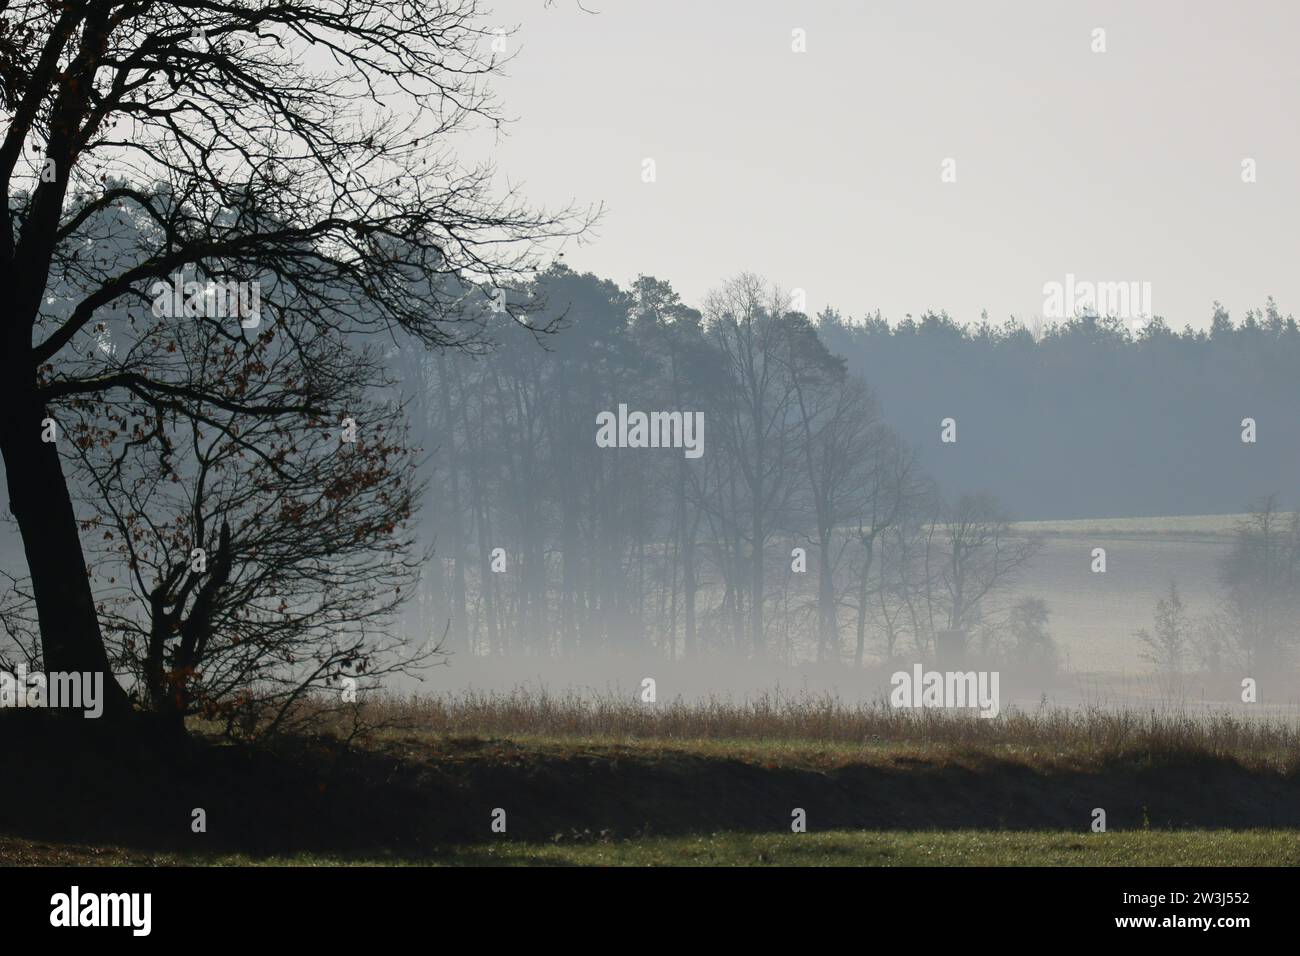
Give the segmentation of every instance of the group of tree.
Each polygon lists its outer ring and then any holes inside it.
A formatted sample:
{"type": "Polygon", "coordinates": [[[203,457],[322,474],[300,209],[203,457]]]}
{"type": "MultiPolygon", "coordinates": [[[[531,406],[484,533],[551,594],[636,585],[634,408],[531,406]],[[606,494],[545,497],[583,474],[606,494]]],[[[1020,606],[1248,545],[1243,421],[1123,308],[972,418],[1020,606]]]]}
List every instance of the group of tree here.
{"type": "Polygon", "coordinates": [[[1300,417],[1294,411],[1300,404],[1300,326],[1271,299],[1233,319],[1225,307],[1214,302],[1200,327],[1177,330],[1164,318],[1122,318],[1088,313],[1049,323],[1011,318],[999,324],[985,317],[962,323],[942,311],[888,318],[875,311],[850,317],[827,307],[815,319],[825,345],[873,385],[894,426],[917,450],[919,463],[955,495],[994,487],[1021,520],[1236,513],[1246,501],[1300,484],[1300,417]],[[936,441],[938,422],[949,416],[957,420],[957,444],[945,446],[936,441]],[[1245,418],[1255,422],[1249,441],[1242,441],[1245,418]]]}
{"type": "Polygon", "coordinates": [[[408,355],[401,370],[422,446],[433,450],[425,536],[436,548],[409,626],[448,627],[447,648],[460,652],[573,655],[630,650],[673,658],[725,653],[788,661],[864,662],[911,652],[931,656],[940,632],[968,634],[1007,620],[1003,590],[1036,549],[1033,539],[1015,533],[998,502],[986,493],[944,498],[937,483],[920,473],[914,452],[888,424],[871,387],[826,346],[815,324],[779,289],[748,273],[724,282],[696,309],[684,304],[668,282],[642,275],[627,288],[556,264],[514,295],[554,332],[541,342],[483,301],[492,353],[408,355]],[[619,408],[703,414],[703,453],[694,458],[672,447],[603,447],[596,441],[598,416],[619,408]]]}
{"type": "Polygon", "coordinates": [[[1230,545],[1218,561],[1219,599],[1211,612],[1194,617],[1186,607],[1176,581],[1170,581],[1167,593],[1157,601],[1152,629],[1137,632],[1145,657],[1173,689],[1188,672],[1201,669],[1214,673],[1261,677],[1291,672],[1300,651],[1300,632],[1295,625],[1300,618],[1300,511],[1282,511],[1275,496],[1266,496],[1252,504],[1246,514],[1235,522],[1230,545]]]}

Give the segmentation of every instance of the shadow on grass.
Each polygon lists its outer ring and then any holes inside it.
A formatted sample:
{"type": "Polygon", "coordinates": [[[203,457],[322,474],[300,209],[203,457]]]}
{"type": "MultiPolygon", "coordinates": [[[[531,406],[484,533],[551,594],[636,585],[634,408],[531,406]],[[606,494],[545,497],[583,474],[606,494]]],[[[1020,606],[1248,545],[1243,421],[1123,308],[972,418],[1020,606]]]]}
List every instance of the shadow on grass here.
{"type": "Polygon", "coordinates": [[[0,743],[7,772],[0,794],[0,835],[204,856],[228,853],[261,856],[307,854],[411,860],[437,859],[439,846],[457,846],[457,863],[508,863],[499,852],[476,859],[475,845],[498,837],[490,828],[494,808],[506,809],[511,841],[589,840],[734,832],[788,832],[793,808],[804,808],[819,830],[1087,830],[1095,807],[1106,808],[1108,829],[1300,827],[1300,784],[1295,775],[1249,769],[1232,760],[1192,754],[1161,759],[1116,759],[1092,771],[1046,771],[990,756],[959,761],[912,759],[906,765],[865,762],[818,770],[671,751],[530,749],[501,741],[463,741],[438,753],[409,743],[394,752],[348,748],[328,738],[297,738],[248,747],[203,739],[168,740],[146,732],[129,734],[106,723],[52,718],[46,713],[0,713],[0,743]],[[191,831],[196,808],[206,814],[206,833],[191,831]]]}

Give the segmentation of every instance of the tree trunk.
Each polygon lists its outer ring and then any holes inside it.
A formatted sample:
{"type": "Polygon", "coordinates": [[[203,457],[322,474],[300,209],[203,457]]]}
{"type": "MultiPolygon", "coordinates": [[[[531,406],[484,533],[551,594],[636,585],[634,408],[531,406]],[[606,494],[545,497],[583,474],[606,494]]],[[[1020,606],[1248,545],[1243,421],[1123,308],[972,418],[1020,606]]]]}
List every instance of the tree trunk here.
{"type": "Polygon", "coordinates": [[[838,664],[840,657],[840,645],[833,573],[832,545],[830,528],[819,528],[818,579],[818,661],[830,661],[838,664]]]}
{"type": "Polygon", "coordinates": [[[683,581],[685,608],[684,635],[684,656],[692,660],[697,655],[697,623],[696,600],[698,587],[695,568],[696,531],[697,517],[685,534],[683,550],[683,581]]]}
{"type": "Polygon", "coordinates": [[[755,656],[761,659],[766,653],[765,643],[764,608],[764,522],[759,510],[761,498],[756,498],[751,525],[752,540],[751,551],[751,605],[752,641],[755,656]]]}
{"type": "Polygon", "coordinates": [[[112,673],[102,639],[74,512],[55,442],[41,441],[43,410],[33,396],[21,394],[13,385],[24,373],[9,363],[0,372],[9,382],[0,424],[0,448],[5,464],[10,508],[17,522],[24,545],[40,627],[44,670],[48,672],[87,672],[104,674],[104,717],[123,718],[131,713],[129,700],[112,673]]]}
{"type": "Polygon", "coordinates": [[[865,554],[863,566],[859,582],[859,602],[857,624],[855,659],[854,665],[856,669],[861,669],[864,652],[866,625],[869,577],[873,558],[873,542],[871,538],[864,537],[863,542],[865,554]]]}
{"type": "Polygon", "coordinates": [[[467,596],[465,568],[466,543],[463,523],[460,478],[461,465],[456,440],[456,423],[453,417],[448,364],[445,355],[439,355],[438,360],[443,422],[445,427],[444,440],[444,452],[447,461],[449,502],[444,504],[447,509],[451,535],[450,549],[452,562],[450,651],[470,651],[467,629],[467,596]]]}

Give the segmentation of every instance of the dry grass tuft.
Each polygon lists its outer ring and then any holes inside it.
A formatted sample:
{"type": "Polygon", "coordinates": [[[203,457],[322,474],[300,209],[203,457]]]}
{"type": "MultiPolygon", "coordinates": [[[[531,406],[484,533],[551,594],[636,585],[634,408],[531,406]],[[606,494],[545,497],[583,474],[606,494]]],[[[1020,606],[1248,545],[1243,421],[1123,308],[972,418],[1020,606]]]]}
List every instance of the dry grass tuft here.
{"type": "Polygon", "coordinates": [[[1300,767],[1300,723],[1282,718],[1252,719],[1225,711],[1102,709],[1045,709],[1034,712],[1010,710],[992,720],[954,711],[895,709],[883,704],[848,706],[830,696],[765,694],[739,703],[719,698],[702,703],[664,702],[651,705],[613,696],[595,697],[521,689],[506,694],[470,692],[438,697],[373,697],[359,707],[363,722],[392,734],[440,737],[444,740],[494,738],[604,743],[608,745],[659,744],[708,745],[710,752],[729,742],[748,752],[758,742],[786,751],[795,748],[872,748],[976,754],[1015,754],[1027,762],[1078,763],[1137,758],[1145,760],[1227,759],[1288,774],[1300,767]]]}

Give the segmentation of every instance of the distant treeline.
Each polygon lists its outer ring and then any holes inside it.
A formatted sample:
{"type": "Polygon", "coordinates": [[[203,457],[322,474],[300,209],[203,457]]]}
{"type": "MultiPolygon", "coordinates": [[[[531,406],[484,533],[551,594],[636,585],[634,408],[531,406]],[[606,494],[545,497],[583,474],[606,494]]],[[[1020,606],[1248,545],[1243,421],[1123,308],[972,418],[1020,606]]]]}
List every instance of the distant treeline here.
{"type": "Polygon", "coordinates": [[[829,309],[816,318],[820,338],[871,384],[881,401],[884,417],[917,449],[922,463],[951,492],[989,489],[1005,500],[1020,519],[1234,513],[1258,497],[1296,487],[1300,478],[1300,327],[1270,299],[1262,310],[1248,310],[1238,323],[1216,302],[1209,329],[1175,331],[1160,317],[1141,325],[1108,317],[1084,316],[1030,330],[1017,321],[960,325],[943,312],[890,323],[878,313],[853,322],[829,309]],[[959,421],[959,442],[939,445],[939,420],[951,416],[959,421]],[[1257,442],[1244,444],[1242,420],[1255,420],[1257,442]]]}
{"type": "Polygon", "coordinates": [[[1298,475],[1300,330],[1271,303],[1236,326],[1220,308],[1207,332],[1173,332],[1158,318],[1134,333],[1118,319],[1083,316],[1031,332],[1018,322],[961,326],[942,313],[888,323],[879,313],[853,322],[832,309],[808,318],[780,290],[749,274],[722,283],[697,309],[682,301],[667,282],[642,276],[628,288],[557,265],[528,287],[482,297],[490,349],[398,356],[432,478],[423,518],[435,555],[412,620],[459,652],[564,654],[630,647],[682,657],[719,650],[784,658],[864,661],[913,652],[930,656],[945,632],[1049,666],[1048,608],[1033,599],[1013,606],[999,597],[1035,548],[1008,525],[1012,519],[1239,511],[1258,496],[1294,486],[1298,475]],[[623,411],[703,413],[702,455],[671,445],[671,430],[613,449],[597,424],[616,418],[623,411]],[[1257,421],[1258,442],[1241,442],[1244,418],[1257,421]]]}

